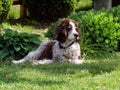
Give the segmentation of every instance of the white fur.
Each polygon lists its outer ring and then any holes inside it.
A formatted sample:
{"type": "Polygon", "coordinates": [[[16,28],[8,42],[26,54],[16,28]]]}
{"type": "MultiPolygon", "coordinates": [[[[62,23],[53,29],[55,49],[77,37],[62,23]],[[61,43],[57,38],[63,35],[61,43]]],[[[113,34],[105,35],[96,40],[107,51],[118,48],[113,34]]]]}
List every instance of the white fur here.
{"type": "MultiPolygon", "coordinates": [[[[82,64],[83,62],[83,60],[78,58],[81,57],[80,46],[78,42],[74,42],[71,46],[65,49],[61,49],[59,45],[59,41],[52,41],[56,43],[53,45],[52,51],[53,55],[52,60],[48,59],[46,59],[46,58],[42,60],[38,60],[39,57],[38,57],[42,52],[45,48],[47,44],[49,41],[44,41],[39,47],[39,48],[34,51],[31,52],[23,58],[17,61],[15,60],[11,61],[15,64],[24,63],[25,61],[29,61],[36,65],[39,64],[47,64],[55,62],[62,62],[66,61],[77,64],[82,64]]],[[[72,42],[75,40],[75,34],[77,34],[79,33],[75,30],[76,28],[75,24],[73,22],[69,22],[69,23],[72,27],[72,29],[69,33],[68,38],[65,43],[61,43],[63,47],[64,46],[67,46],[72,42]]]]}
{"type": "Polygon", "coordinates": [[[70,40],[74,40],[75,38],[75,36],[73,35],[77,34],[78,36],[78,32],[76,31],[76,27],[74,23],[73,22],[69,22],[69,23],[72,27],[72,29],[70,33],[69,31],[68,39],[70,40]]]}

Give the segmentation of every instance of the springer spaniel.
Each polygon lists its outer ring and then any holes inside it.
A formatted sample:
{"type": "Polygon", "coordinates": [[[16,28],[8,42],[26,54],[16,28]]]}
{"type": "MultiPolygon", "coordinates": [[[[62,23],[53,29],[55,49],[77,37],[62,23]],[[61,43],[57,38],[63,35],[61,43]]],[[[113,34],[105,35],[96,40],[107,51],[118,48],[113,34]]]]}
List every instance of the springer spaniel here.
{"type": "Polygon", "coordinates": [[[63,19],[62,19],[60,23],[56,26],[56,28],[54,32],[54,35],[56,40],[50,41],[45,41],[42,43],[41,44],[38,49],[29,53],[23,58],[19,60],[13,60],[12,62],[15,64],[24,63],[25,61],[29,61],[36,65],[39,64],[47,64],[55,62],[62,62],[66,61],[77,64],[81,64],[83,63],[83,59],[81,57],[80,46],[78,42],[80,39],[78,23],[75,21],[71,19],[65,18],[63,19]]]}

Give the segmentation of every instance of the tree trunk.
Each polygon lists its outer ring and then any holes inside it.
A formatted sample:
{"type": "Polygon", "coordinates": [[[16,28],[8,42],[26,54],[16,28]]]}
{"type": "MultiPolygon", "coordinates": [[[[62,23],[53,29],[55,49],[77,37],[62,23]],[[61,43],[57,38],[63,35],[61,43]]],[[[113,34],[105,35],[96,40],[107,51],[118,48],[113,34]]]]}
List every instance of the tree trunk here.
{"type": "Polygon", "coordinates": [[[94,9],[97,10],[101,9],[102,8],[108,9],[111,8],[112,4],[112,0],[94,0],[94,9]]]}

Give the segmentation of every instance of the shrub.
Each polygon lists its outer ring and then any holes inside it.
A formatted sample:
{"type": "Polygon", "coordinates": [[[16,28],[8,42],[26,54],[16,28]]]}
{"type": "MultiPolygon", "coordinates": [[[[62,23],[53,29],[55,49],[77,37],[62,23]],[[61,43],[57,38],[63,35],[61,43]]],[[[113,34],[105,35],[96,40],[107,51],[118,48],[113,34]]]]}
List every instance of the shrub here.
{"type": "MultiPolygon", "coordinates": [[[[73,13],[69,16],[68,17],[73,19],[79,22],[79,25],[81,29],[81,42],[80,40],[82,54],[89,56],[96,56],[94,57],[98,56],[102,56],[101,57],[105,55],[105,53],[109,53],[117,49],[117,46],[120,35],[120,24],[118,22],[118,17],[113,17],[115,16],[111,13],[108,13],[100,11],[96,12],[92,10],[90,11],[84,11],[76,13],[73,13]]],[[[56,23],[52,24],[51,25],[51,26],[46,34],[47,37],[51,37],[52,39],[52,33],[56,25],[56,23]]]]}
{"type": "MultiPolygon", "coordinates": [[[[99,55],[103,56],[104,55],[103,53],[111,52],[117,49],[118,39],[118,38],[120,35],[120,24],[118,23],[118,19],[117,17],[113,17],[113,15],[112,14],[108,14],[104,12],[98,13],[100,12],[96,13],[98,12],[93,12],[89,11],[91,12],[87,12],[85,16],[84,14],[81,18],[78,18],[76,19],[74,15],[71,15],[70,17],[79,21],[79,23],[81,27],[81,34],[82,38],[81,45],[82,51],[88,55],[88,54],[92,56],[93,55],[97,55],[95,56],[99,55]],[[81,19],[81,23],[80,21],[81,19]]],[[[80,13],[78,13],[78,17],[79,17],[80,13]]]]}
{"type": "MultiPolygon", "coordinates": [[[[120,23],[120,6],[116,7],[113,8],[108,10],[107,13],[109,13],[107,14],[112,13],[114,17],[118,17],[118,23],[120,23]]],[[[118,39],[118,51],[120,51],[120,36],[118,39]]],[[[103,10],[104,12],[106,11],[104,10],[103,10]]]]}
{"type": "Polygon", "coordinates": [[[0,59],[2,59],[2,60],[7,58],[10,59],[8,58],[15,59],[19,59],[26,55],[30,50],[34,49],[36,49],[32,47],[37,47],[39,45],[40,41],[38,35],[25,33],[19,33],[16,31],[14,31],[10,29],[4,29],[0,31],[3,33],[1,34],[0,35],[0,59]]]}
{"type": "MultiPolygon", "coordinates": [[[[83,5],[82,8],[81,5],[81,0],[25,0],[25,5],[28,9],[29,14],[30,16],[38,21],[45,19],[46,20],[55,20],[60,17],[65,17],[71,13],[72,12],[76,10],[77,8],[78,10],[80,6],[82,9],[83,6],[83,9],[86,5],[86,4],[83,5]]],[[[91,2],[90,2],[91,0],[87,0],[89,1],[84,3],[89,3],[91,4],[91,2]]],[[[82,5],[83,4],[83,0],[82,1],[82,5]]]]}
{"type": "Polygon", "coordinates": [[[11,3],[12,5],[12,0],[0,0],[0,23],[6,19],[7,17],[7,15],[10,9],[11,3]]]}
{"type": "MultiPolygon", "coordinates": [[[[107,13],[112,13],[114,17],[118,17],[118,21],[120,24],[120,6],[116,7],[115,7],[108,10],[107,13]]],[[[104,11],[105,13],[105,10],[104,11]]]]}

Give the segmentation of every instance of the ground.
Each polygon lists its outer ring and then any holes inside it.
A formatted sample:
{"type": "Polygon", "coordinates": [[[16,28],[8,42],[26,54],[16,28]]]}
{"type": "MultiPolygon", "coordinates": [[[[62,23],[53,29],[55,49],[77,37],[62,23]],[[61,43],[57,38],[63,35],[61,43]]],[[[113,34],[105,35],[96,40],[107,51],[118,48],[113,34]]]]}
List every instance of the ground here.
{"type": "Polygon", "coordinates": [[[56,63],[48,65],[40,65],[34,66],[29,63],[27,63],[19,65],[14,65],[9,62],[0,63],[0,89],[3,90],[120,90],[120,77],[119,79],[120,73],[120,53],[116,53],[118,54],[114,56],[109,58],[101,59],[87,60],[81,65],[77,65],[69,63],[56,63]]]}

